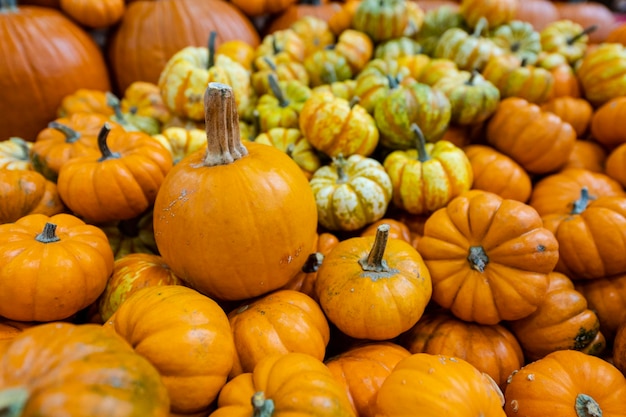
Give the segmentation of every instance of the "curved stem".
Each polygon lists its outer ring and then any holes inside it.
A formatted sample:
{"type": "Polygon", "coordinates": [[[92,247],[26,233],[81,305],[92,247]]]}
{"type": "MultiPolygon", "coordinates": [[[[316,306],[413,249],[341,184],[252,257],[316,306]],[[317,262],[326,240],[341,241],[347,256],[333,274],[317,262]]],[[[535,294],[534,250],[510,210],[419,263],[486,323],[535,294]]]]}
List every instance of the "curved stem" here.
{"type": "Polygon", "coordinates": [[[275,35],[273,35],[272,38],[272,47],[274,55],[280,54],[279,53],[283,51],[279,48],[277,39],[275,35]]]}
{"type": "Polygon", "coordinates": [[[98,134],[97,141],[98,147],[100,151],[102,156],[99,160],[100,162],[105,160],[112,159],[116,159],[120,157],[119,153],[112,152],[108,146],[107,139],[111,129],[110,123],[106,122],[98,134]]]}
{"type": "Polygon", "coordinates": [[[64,134],[66,143],[73,143],[77,141],[81,136],[80,132],[77,131],[68,126],[58,122],[53,121],[48,124],[48,127],[59,131],[64,134]]]}
{"type": "Polygon", "coordinates": [[[390,269],[383,258],[389,234],[390,226],[387,224],[381,224],[377,229],[375,239],[372,248],[367,257],[360,260],[359,263],[364,271],[381,272],[388,272],[390,269]]]}
{"type": "Polygon", "coordinates": [[[110,92],[106,92],[105,94],[107,106],[111,107],[114,111],[115,117],[119,123],[126,123],[125,117],[121,109],[121,104],[119,98],[110,92]]]}
{"type": "Polygon", "coordinates": [[[469,253],[467,258],[472,268],[482,273],[485,269],[488,263],[489,263],[489,259],[482,246],[473,246],[469,248],[469,253]]]}
{"type": "Polygon", "coordinates": [[[0,416],[5,417],[20,417],[29,397],[29,393],[25,388],[19,387],[7,388],[0,390],[0,416]]]}
{"type": "Polygon", "coordinates": [[[35,240],[42,243],[51,243],[59,241],[60,239],[56,234],[57,225],[50,223],[46,223],[42,232],[35,237],[35,240]]]}
{"type": "Polygon", "coordinates": [[[278,79],[275,73],[269,73],[268,78],[269,86],[273,94],[279,102],[280,107],[284,108],[289,105],[289,101],[285,97],[283,92],[279,84],[278,79]]]}
{"type": "Polygon", "coordinates": [[[573,44],[581,38],[588,34],[593,32],[598,29],[598,25],[591,25],[576,35],[568,39],[567,42],[568,46],[573,44]]]}
{"type": "Polygon", "coordinates": [[[207,140],[207,151],[203,163],[204,166],[209,166],[224,165],[232,163],[248,154],[247,148],[242,144],[240,135],[239,124],[239,118],[233,90],[230,86],[222,83],[210,82],[204,94],[205,120],[207,140]]]}
{"type": "Polygon", "coordinates": [[[573,202],[573,206],[570,214],[580,214],[585,211],[590,202],[591,196],[590,198],[589,192],[587,187],[582,187],[579,199],[573,202]]]}
{"type": "Polygon", "coordinates": [[[520,67],[526,67],[528,63],[528,59],[529,58],[525,57],[521,60],[520,67]]]}
{"type": "Polygon", "coordinates": [[[252,397],[251,402],[254,409],[253,417],[271,417],[274,412],[274,402],[270,399],[266,399],[263,392],[256,392],[252,397]]]}
{"type": "Polygon", "coordinates": [[[350,99],[349,104],[350,108],[352,108],[356,105],[360,103],[360,99],[361,100],[359,96],[354,96],[350,99]]]}
{"type": "Polygon", "coordinates": [[[481,17],[478,21],[473,32],[471,36],[476,37],[480,37],[482,33],[486,28],[488,24],[488,22],[486,18],[485,17],[481,17]]]}
{"type": "Polygon", "coordinates": [[[301,270],[305,273],[310,273],[317,272],[319,268],[322,264],[324,256],[321,252],[316,252],[309,255],[303,266],[301,270]]]}
{"type": "Polygon", "coordinates": [[[24,139],[17,137],[12,137],[8,140],[18,145],[22,153],[21,159],[25,160],[29,158],[30,152],[29,142],[28,144],[24,139]]]}
{"type": "Polygon", "coordinates": [[[273,60],[269,57],[268,56],[264,56],[262,59],[268,66],[270,69],[270,70],[275,72],[277,69],[276,65],[273,60]]]}
{"type": "Polygon", "coordinates": [[[205,69],[211,69],[215,64],[215,52],[216,48],[215,45],[216,41],[217,33],[216,31],[211,31],[209,36],[208,45],[208,55],[207,68],[205,69]]]}
{"type": "Polygon", "coordinates": [[[575,402],[575,408],[577,417],[602,417],[603,415],[602,411],[599,404],[590,396],[582,393],[577,395],[575,402]]]}
{"type": "Polygon", "coordinates": [[[413,134],[415,135],[417,142],[416,146],[418,154],[418,160],[423,163],[431,159],[426,149],[426,141],[424,137],[423,133],[417,124],[413,123],[410,128],[413,134]]]}
{"type": "Polygon", "coordinates": [[[345,172],[345,167],[346,163],[345,159],[342,154],[339,154],[335,159],[334,157],[333,163],[336,168],[338,178],[337,180],[337,184],[341,184],[346,182],[350,179],[349,178],[345,172]]]}

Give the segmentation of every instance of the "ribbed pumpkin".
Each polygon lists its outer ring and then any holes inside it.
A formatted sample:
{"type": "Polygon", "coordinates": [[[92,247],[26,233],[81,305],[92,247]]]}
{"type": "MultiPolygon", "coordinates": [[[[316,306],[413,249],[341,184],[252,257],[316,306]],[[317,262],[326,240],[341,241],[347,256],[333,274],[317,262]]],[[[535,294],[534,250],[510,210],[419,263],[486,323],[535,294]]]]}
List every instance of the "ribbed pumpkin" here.
{"type": "Polygon", "coordinates": [[[217,298],[234,300],[251,298],[281,287],[299,272],[314,246],[317,226],[317,208],[307,180],[298,165],[283,152],[270,146],[248,142],[242,144],[239,132],[239,121],[232,88],[224,84],[210,83],[205,94],[205,115],[207,135],[207,149],[198,151],[181,160],[168,174],[159,191],[154,207],[154,232],[159,251],[166,262],[178,276],[200,291],[217,298]]]}
{"type": "Polygon", "coordinates": [[[116,24],[122,17],[126,9],[124,0],[106,0],[102,1],[84,0],[60,0],[60,6],[61,10],[81,25],[91,28],[105,28],[116,24]]]}
{"type": "Polygon", "coordinates": [[[575,143],[574,148],[567,163],[562,169],[563,170],[571,168],[578,169],[582,169],[600,173],[604,172],[607,155],[606,149],[596,141],[581,139],[577,139],[575,143]]]}
{"type": "Polygon", "coordinates": [[[584,92],[584,96],[592,105],[597,106],[603,105],[614,98],[626,95],[626,48],[620,44],[616,43],[603,43],[596,48],[590,51],[583,57],[576,73],[584,92]]]}
{"type": "Polygon", "coordinates": [[[613,150],[608,156],[606,160],[605,173],[610,177],[617,181],[626,189],[626,170],[623,169],[626,165],[626,142],[613,150]]]}
{"type": "Polygon", "coordinates": [[[474,27],[482,17],[486,19],[490,27],[496,27],[509,22],[514,18],[518,8],[519,0],[461,0],[460,12],[469,25],[474,27]]]}
{"type": "Polygon", "coordinates": [[[12,137],[8,139],[0,142],[0,169],[19,170],[31,170],[32,168],[31,160],[29,154],[32,147],[32,142],[28,142],[18,137],[12,137]]]}
{"type": "Polygon", "coordinates": [[[48,180],[36,171],[30,171],[10,170],[5,168],[0,170],[0,195],[4,196],[0,202],[0,224],[15,222],[22,217],[29,214],[41,214],[50,216],[64,212],[66,209],[58,193],[56,184],[48,180]]]}
{"type": "Polygon", "coordinates": [[[541,106],[542,111],[548,111],[553,113],[560,117],[565,122],[569,123],[574,129],[578,137],[583,137],[587,130],[590,124],[594,110],[588,101],[580,98],[570,97],[556,97],[544,102],[541,106]]]}
{"type": "Polygon", "coordinates": [[[626,134],[620,129],[616,129],[617,124],[626,117],[626,97],[621,96],[612,99],[605,103],[596,110],[591,119],[591,134],[594,139],[608,149],[612,149],[626,142],[626,134]]]}

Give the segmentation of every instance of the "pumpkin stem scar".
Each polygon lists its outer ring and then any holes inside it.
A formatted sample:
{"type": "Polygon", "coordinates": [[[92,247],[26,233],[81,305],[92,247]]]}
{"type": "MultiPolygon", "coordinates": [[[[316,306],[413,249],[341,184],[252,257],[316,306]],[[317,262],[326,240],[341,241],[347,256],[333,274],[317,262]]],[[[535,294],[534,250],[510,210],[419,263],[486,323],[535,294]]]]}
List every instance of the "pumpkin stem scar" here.
{"type": "Polygon", "coordinates": [[[582,393],[577,395],[575,402],[575,408],[577,417],[602,417],[603,415],[602,411],[599,405],[593,398],[588,395],[582,393]]]}
{"type": "Polygon", "coordinates": [[[374,242],[371,250],[366,258],[362,258],[359,263],[364,271],[375,272],[388,272],[391,270],[383,258],[388,238],[390,227],[388,224],[383,224],[378,226],[374,242]]]}
{"type": "Polygon", "coordinates": [[[274,412],[274,402],[270,399],[266,399],[263,392],[261,391],[255,393],[252,397],[251,401],[254,408],[254,412],[253,417],[271,417],[274,412]]]}
{"type": "MultiPolygon", "coordinates": [[[[35,240],[42,243],[53,243],[58,241],[61,239],[55,234],[57,225],[50,223],[46,223],[42,232],[35,237],[35,240]]],[[[0,412],[0,416],[5,417],[1,414],[0,412]]]]}
{"type": "Polygon", "coordinates": [[[489,263],[489,259],[483,248],[480,246],[473,246],[469,248],[469,254],[467,258],[472,268],[482,273],[485,269],[488,263],[489,263]]]}
{"type": "Polygon", "coordinates": [[[112,152],[108,146],[107,139],[111,129],[110,123],[106,122],[98,134],[97,141],[98,147],[102,155],[98,161],[101,162],[110,159],[115,159],[120,158],[120,154],[112,152]]]}
{"type": "Polygon", "coordinates": [[[29,394],[25,388],[19,387],[2,389],[0,392],[0,416],[5,417],[17,417],[21,416],[23,410],[28,400],[29,394]]]}

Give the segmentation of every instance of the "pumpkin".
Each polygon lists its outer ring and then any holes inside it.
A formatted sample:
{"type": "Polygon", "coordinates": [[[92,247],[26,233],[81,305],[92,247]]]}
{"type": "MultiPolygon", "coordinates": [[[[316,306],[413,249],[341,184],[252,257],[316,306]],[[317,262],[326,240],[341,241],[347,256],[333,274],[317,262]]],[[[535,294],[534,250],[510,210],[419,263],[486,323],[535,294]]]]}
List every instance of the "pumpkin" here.
{"type": "MultiPolygon", "coordinates": [[[[23,332],[26,329],[34,326],[38,324],[34,322],[26,322],[16,321],[0,318],[0,345],[7,343],[23,332]]],[[[0,350],[2,349],[0,346],[0,350]]]]}
{"type": "Polygon", "coordinates": [[[361,237],[370,236],[375,236],[377,233],[378,227],[384,224],[389,225],[389,231],[388,238],[400,239],[405,241],[410,244],[412,241],[411,231],[407,225],[402,221],[391,218],[383,218],[366,227],[360,234],[361,237]]]}
{"type": "Polygon", "coordinates": [[[204,96],[207,140],[207,148],[187,156],[172,168],[160,188],[154,206],[154,233],[159,252],[175,274],[201,292],[223,300],[240,300],[260,295],[281,287],[298,273],[314,245],[317,225],[317,208],[307,180],[298,165],[282,151],[270,146],[247,141],[243,146],[239,133],[239,121],[232,88],[221,83],[210,83],[204,96]]]}
{"type": "Polygon", "coordinates": [[[266,132],[259,134],[254,140],[254,142],[267,145],[272,146],[284,152],[292,158],[296,162],[308,179],[312,178],[313,173],[321,167],[322,163],[317,153],[308,140],[304,137],[299,129],[291,128],[276,127],[270,129],[266,132]]]}
{"type": "Polygon", "coordinates": [[[177,277],[163,261],[161,257],[157,255],[144,253],[132,253],[115,260],[112,274],[109,278],[106,286],[103,292],[98,299],[98,310],[101,317],[104,322],[108,321],[113,314],[119,307],[129,296],[142,288],[147,287],[169,285],[183,285],[182,281],[177,277]]]}
{"type": "Polygon", "coordinates": [[[57,110],[63,98],[81,88],[107,91],[110,87],[108,72],[101,52],[94,40],[83,30],[58,10],[33,6],[16,6],[16,0],[4,1],[0,9],[0,31],[4,40],[0,60],[3,64],[0,69],[0,89],[4,98],[0,103],[0,136],[3,140],[13,136],[20,137],[28,141],[33,141],[38,132],[56,117],[57,110]]]}
{"type": "Polygon", "coordinates": [[[106,234],[114,254],[116,260],[133,253],[137,253],[158,254],[153,231],[153,214],[151,209],[135,218],[98,225],[106,234]]]}
{"type": "Polygon", "coordinates": [[[323,362],[307,354],[296,352],[291,353],[270,355],[260,361],[252,372],[239,375],[228,382],[220,392],[217,403],[217,408],[209,417],[248,417],[253,415],[278,417],[292,414],[343,417],[357,417],[344,388],[323,362]]]}
{"type": "Polygon", "coordinates": [[[616,276],[591,280],[579,280],[574,282],[576,290],[582,294],[587,301],[589,309],[595,312],[600,322],[600,332],[605,336],[608,343],[610,344],[614,338],[620,324],[626,321],[626,309],[623,308],[626,304],[626,274],[621,274],[616,276]]]}
{"type": "Polygon", "coordinates": [[[383,165],[390,177],[393,188],[392,198],[395,206],[412,214],[426,214],[431,213],[446,205],[453,198],[470,189],[473,181],[473,173],[471,165],[463,150],[449,142],[442,140],[427,144],[420,128],[415,123],[412,127],[416,140],[415,149],[394,151],[385,157],[383,165]]]}
{"type": "Polygon", "coordinates": [[[559,350],[525,366],[517,372],[512,373],[505,390],[506,405],[504,409],[508,417],[520,415],[531,417],[544,416],[548,413],[565,417],[590,417],[594,415],[620,416],[624,414],[623,401],[626,391],[626,380],[620,371],[605,360],[573,350],[559,350]],[[558,392],[558,395],[545,395],[558,392]]]}
{"type": "Polygon", "coordinates": [[[298,0],[280,0],[276,1],[260,0],[249,1],[243,0],[235,0],[231,2],[246,15],[251,17],[260,16],[266,14],[277,14],[283,12],[290,6],[296,3],[298,0]]]}
{"type": "Polygon", "coordinates": [[[409,16],[407,2],[402,0],[362,0],[356,9],[352,21],[351,28],[367,34],[371,38],[375,44],[391,39],[403,36],[409,25],[409,16]]]}
{"type": "Polygon", "coordinates": [[[583,57],[587,48],[588,40],[588,34],[594,30],[594,27],[584,28],[574,21],[563,19],[551,23],[540,32],[541,46],[543,51],[549,53],[557,53],[565,57],[568,63],[572,64],[583,57]]]}
{"type": "Polygon", "coordinates": [[[319,224],[331,231],[352,231],[357,230],[382,218],[386,212],[392,196],[392,185],[391,180],[383,165],[375,159],[356,154],[344,159],[341,154],[329,165],[321,166],[312,176],[309,185],[316,202],[319,224]]]}
{"type": "Polygon", "coordinates": [[[124,0],[108,0],[104,1],[82,0],[60,0],[60,6],[61,10],[81,25],[91,28],[105,28],[116,24],[122,17],[126,9],[124,0]]]}
{"type": "Polygon", "coordinates": [[[408,242],[398,239],[388,239],[389,226],[384,224],[378,227],[376,236],[356,237],[341,241],[325,258],[319,270],[315,289],[319,303],[327,317],[340,331],[353,338],[375,340],[386,340],[394,338],[410,328],[418,321],[430,299],[432,289],[430,275],[419,253],[408,242]]]}
{"type": "Polygon", "coordinates": [[[273,56],[265,55],[255,59],[253,65],[254,69],[250,77],[251,86],[258,97],[271,91],[269,84],[269,74],[276,74],[279,81],[288,81],[295,80],[300,82],[307,87],[310,83],[310,77],[304,65],[300,62],[294,61],[283,52],[273,56]]]}
{"type": "Polygon", "coordinates": [[[513,20],[496,28],[491,32],[490,37],[500,47],[518,58],[526,64],[531,65],[536,62],[541,49],[540,35],[532,24],[518,20],[513,20]]]}
{"type": "Polygon", "coordinates": [[[324,359],[326,349],[330,336],[330,331],[328,323],[320,306],[310,297],[304,293],[293,290],[277,290],[265,296],[243,305],[231,311],[228,316],[236,349],[233,367],[230,373],[230,378],[243,373],[252,372],[260,360],[269,355],[296,352],[307,354],[321,361],[324,359]]]}
{"type": "Polygon", "coordinates": [[[582,96],[580,83],[573,69],[567,61],[565,57],[558,53],[541,53],[537,65],[550,71],[553,77],[552,98],[568,96],[578,98],[582,96]]]}
{"type": "Polygon", "coordinates": [[[339,53],[334,48],[329,48],[317,51],[306,57],[303,63],[310,76],[310,86],[315,87],[334,82],[347,80],[353,77],[352,69],[345,56],[339,53]]]}
{"type": "Polygon", "coordinates": [[[136,352],[148,360],[159,372],[169,394],[171,411],[175,413],[192,413],[206,410],[217,396],[219,391],[225,383],[233,363],[235,348],[226,314],[216,302],[192,289],[177,285],[143,287],[128,297],[105,323],[104,327],[113,331],[133,346],[136,352]]]}
{"type": "Polygon", "coordinates": [[[626,371],[626,324],[622,324],[618,329],[614,340],[612,360],[614,365],[623,373],[626,371]]]}
{"type": "Polygon", "coordinates": [[[356,346],[326,360],[326,364],[335,378],[344,385],[350,400],[357,414],[362,417],[374,417],[376,396],[379,388],[400,360],[410,356],[409,351],[397,344],[388,341],[368,343],[356,346]]]}
{"type": "Polygon", "coordinates": [[[429,9],[425,12],[423,24],[414,37],[417,42],[422,46],[422,53],[428,55],[432,55],[439,38],[447,30],[453,28],[465,28],[466,24],[462,16],[458,10],[458,3],[454,7],[451,5],[440,5],[442,6],[429,9]]]}
{"type": "Polygon", "coordinates": [[[159,134],[151,136],[155,139],[169,151],[173,160],[174,165],[188,155],[202,148],[206,147],[206,134],[204,130],[196,128],[188,129],[180,127],[168,127],[160,132],[159,134]]]}
{"type": "Polygon", "coordinates": [[[582,187],[579,198],[572,202],[572,210],[568,213],[560,213],[550,214],[542,216],[545,227],[554,234],[559,243],[559,260],[554,270],[563,273],[574,279],[595,279],[623,273],[626,273],[626,260],[623,256],[626,246],[626,197],[599,197],[591,201],[588,188],[582,187]]]}
{"type": "Polygon", "coordinates": [[[619,43],[626,46],[626,24],[621,23],[613,27],[609,33],[604,41],[608,43],[619,43]]]}
{"type": "Polygon", "coordinates": [[[279,127],[286,128],[297,128],[299,124],[299,115],[307,100],[311,96],[311,91],[309,87],[295,80],[279,82],[277,78],[276,74],[269,74],[269,80],[270,92],[261,96],[256,103],[256,111],[258,115],[258,125],[259,133],[263,133],[273,128],[279,127]]]}
{"type": "Polygon", "coordinates": [[[160,124],[169,122],[172,116],[169,110],[165,104],[162,95],[157,84],[140,81],[136,81],[129,85],[125,91],[120,104],[121,111],[129,115],[154,119],[160,124]]]}
{"type": "Polygon", "coordinates": [[[534,185],[529,204],[542,216],[550,214],[570,214],[574,207],[574,203],[580,199],[582,189],[586,188],[591,200],[606,196],[615,196],[622,197],[626,195],[620,184],[601,172],[595,172],[585,169],[570,168],[545,177],[540,180],[534,185]]]}
{"type": "Polygon", "coordinates": [[[3,366],[0,372],[0,392],[3,398],[3,408],[9,416],[16,415],[27,417],[50,415],[70,415],[78,417],[167,417],[169,412],[169,401],[166,389],[156,369],[145,359],[133,351],[132,347],[117,336],[109,334],[96,324],[75,324],[58,322],[38,325],[25,330],[6,344],[0,346],[0,353],[3,359],[3,366]]]}
{"type": "MultiPolygon", "coordinates": [[[[97,113],[74,113],[68,117],[58,118],[48,124],[48,127],[40,131],[30,149],[30,156],[34,169],[41,173],[47,178],[53,181],[57,181],[58,174],[62,166],[72,158],[99,154],[98,150],[97,137],[103,126],[109,119],[108,117],[97,113]]],[[[119,126],[114,121],[111,125],[119,126]]]]}
{"type": "Polygon", "coordinates": [[[15,222],[22,217],[31,214],[41,214],[49,216],[61,213],[65,211],[65,207],[58,193],[56,184],[48,180],[37,172],[33,171],[9,170],[5,168],[0,170],[0,193],[3,197],[0,206],[0,224],[15,222]]]}
{"type": "Polygon", "coordinates": [[[327,34],[330,33],[334,39],[334,34],[330,29],[327,23],[334,14],[342,9],[343,3],[336,1],[308,0],[304,0],[293,3],[279,14],[272,18],[268,25],[265,29],[265,33],[272,33],[276,31],[291,28],[295,29],[298,34],[302,34],[310,36],[316,33],[323,36],[315,36],[308,41],[307,48],[323,48],[325,43],[329,38],[327,34]],[[314,28],[318,30],[310,30],[314,28]]]}
{"type": "Polygon", "coordinates": [[[335,96],[350,101],[358,99],[355,97],[354,90],[357,82],[353,79],[349,80],[339,81],[328,84],[317,86],[310,90],[313,92],[329,92],[335,96]]]}
{"type": "Polygon", "coordinates": [[[442,307],[447,308],[458,318],[483,324],[496,324],[502,320],[516,320],[527,316],[537,309],[545,297],[548,287],[548,275],[554,268],[558,260],[558,242],[549,230],[543,227],[542,219],[532,207],[515,200],[505,199],[487,191],[473,190],[452,199],[446,207],[438,210],[426,220],[423,237],[419,240],[418,249],[430,271],[433,282],[433,300],[442,307]]]}
{"type": "Polygon", "coordinates": [[[407,415],[429,417],[439,417],[447,414],[462,417],[478,416],[491,417],[504,417],[502,393],[491,378],[463,359],[442,355],[423,353],[415,353],[401,360],[381,385],[376,398],[375,415],[381,417],[407,415]]]}
{"type": "Polygon", "coordinates": [[[118,91],[125,91],[134,81],[144,81],[156,84],[163,69],[172,56],[184,48],[190,46],[206,46],[208,33],[212,30],[217,30],[216,48],[223,42],[235,39],[242,40],[256,47],[260,41],[258,32],[248,18],[235,6],[230,2],[215,0],[160,0],[158,1],[134,1],[128,4],[122,20],[111,34],[107,43],[107,54],[118,91]],[[157,37],[154,33],[173,34],[167,37],[157,37]]]}
{"type": "Polygon", "coordinates": [[[374,47],[370,38],[364,33],[351,29],[347,29],[338,36],[337,41],[334,45],[334,50],[339,54],[345,58],[352,71],[353,74],[359,74],[370,61],[373,55],[374,47]]]}
{"type": "Polygon", "coordinates": [[[613,149],[626,142],[626,135],[619,129],[614,128],[615,124],[626,117],[626,97],[621,96],[612,99],[599,107],[592,115],[590,128],[592,137],[600,144],[609,149],[613,149]]]}
{"type": "Polygon", "coordinates": [[[127,113],[123,111],[120,99],[112,93],[106,92],[107,104],[113,109],[114,113],[109,119],[119,124],[127,131],[140,131],[152,135],[158,134],[160,132],[161,128],[160,122],[155,118],[147,116],[143,116],[134,111],[131,107],[127,113]]]}
{"type": "MultiPolygon", "coordinates": [[[[596,314],[588,308],[587,302],[583,295],[575,290],[573,282],[566,275],[553,271],[549,276],[549,285],[546,297],[537,310],[525,318],[509,322],[510,328],[521,345],[527,361],[535,361],[554,351],[566,349],[581,350],[588,348],[598,334],[600,323],[596,314]]],[[[603,350],[604,346],[594,346],[593,353],[597,355],[603,350]]]]}
{"type": "Polygon", "coordinates": [[[602,173],[605,169],[605,164],[607,156],[607,152],[604,147],[597,142],[592,140],[577,139],[573,150],[567,163],[562,169],[564,170],[569,168],[582,169],[602,173]]]}
{"type": "Polygon", "coordinates": [[[434,355],[444,355],[463,359],[491,377],[500,388],[504,389],[507,377],[515,370],[520,368],[524,363],[524,357],[521,346],[511,331],[501,324],[489,325],[483,325],[459,320],[449,312],[442,309],[437,309],[426,314],[410,329],[399,337],[398,343],[403,346],[411,353],[426,353],[434,355]]]}
{"type": "Polygon", "coordinates": [[[405,36],[403,37],[391,39],[378,44],[374,51],[374,57],[379,59],[388,60],[394,60],[404,56],[410,56],[422,53],[422,48],[420,44],[412,38],[405,36]]]}
{"type": "MultiPolygon", "coordinates": [[[[408,69],[399,65],[399,62],[393,60],[371,59],[358,74],[355,79],[355,86],[354,95],[359,98],[359,105],[366,109],[368,113],[374,114],[374,110],[377,103],[388,95],[391,90],[398,87],[401,82],[408,74],[408,69]]],[[[430,59],[424,55],[417,55],[423,59],[429,61],[430,59]]]]}
{"type": "Polygon", "coordinates": [[[14,320],[25,321],[49,321],[65,319],[94,302],[102,292],[113,269],[113,255],[105,234],[95,226],[88,225],[73,215],[60,213],[49,217],[42,214],[29,214],[12,223],[0,225],[0,316],[14,320]],[[16,281],[18,270],[20,279],[16,281]]]}
{"type": "Polygon", "coordinates": [[[467,23],[472,27],[476,26],[481,18],[485,19],[490,27],[497,27],[507,23],[513,20],[517,11],[520,0],[462,0],[459,11],[467,23]]]}
{"type": "Polygon", "coordinates": [[[255,62],[260,58],[265,56],[274,57],[278,57],[283,56],[295,62],[303,62],[306,55],[306,48],[304,40],[292,29],[288,28],[289,29],[280,30],[264,36],[261,44],[255,49],[255,62]]]}
{"type": "Polygon", "coordinates": [[[346,0],[342,4],[340,9],[333,14],[328,20],[329,29],[337,36],[346,30],[351,29],[352,21],[357,9],[360,4],[362,0],[346,0]]]}
{"type": "Polygon", "coordinates": [[[589,42],[596,44],[604,42],[611,31],[615,26],[618,21],[611,8],[609,8],[609,3],[589,2],[584,2],[575,4],[567,2],[555,2],[559,16],[559,19],[570,20],[584,27],[596,27],[589,35],[589,42]]]}
{"type": "Polygon", "coordinates": [[[100,154],[74,158],[65,163],[61,168],[57,181],[59,193],[66,205],[75,213],[93,222],[104,223],[109,221],[130,219],[139,215],[149,208],[155,200],[157,192],[165,176],[173,164],[171,153],[154,139],[143,132],[127,132],[121,128],[105,123],[98,135],[97,142],[100,154]],[[106,200],[106,205],[99,204],[106,200]]]}
{"type": "Polygon", "coordinates": [[[31,170],[32,166],[30,158],[30,150],[32,146],[32,142],[28,142],[18,137],[12,137],[8,139],[0,142],[0,169],[19,170],[31,170]]]}
{"type": "Polygon", "coordinates": [[[316,92],[311,95],[302,108],[299,118],[299,127],[303,134],[309,141],[314,148],[331,157],[335,157],[341,154],[347,158],[355,154],[367,157],[372,154],[379,142],[379,131],[373,117],[361,106],[356,102],[351,102],[335,96],[329,92],[316,92]]]}
{"type": "Polygon", "coordinates": [[[626,95],[626,48],[620,44],[614,43],[603,43],[596,48],[588,52],[582,59],[576,73],[584,92],[584,97],[593,105],[598,107],[608,102],[614,98],[626,95]]]}
{"type": "Polygon", "coordinates": [[[108,105],[107,96],[107,92],[99,90],[83,88],[80,88],[75,91],[63,97],[57,111],[57,117],[68,117],[75,113],[98,113],[107,116],[112,116],[114,113],[113,109],[108,105]]]}
{"type": "Polygon", "coordinates": [[[515,16],[515,20],[518,20],[530,23],[536,31],[542,31],[546,26],[555,21],[559,20],[559,15],[556,7],[552,1],[546,0],[527,0],[525,1],[519,1],[517,10],[515,16]]]}
{"type": "Polygon", "coordinates": [[[509,157],[489,146],[478,144],[470,144],[462,148],[471,165],[473,176],[472,189],[482,190],[494,193],[505,199],[511,199],[526,203],[530,197],[532,189],[532,183],[529,175],[522,167],[509,157]]]}
{"type": "Polygon", "coordinates": [[[626,173],[624,169],[626,165],[626,142],[611,151],[606,160],[605,172],[608,176],[617,181],[626,189],[626,173]]]}
{"type": "Polygon", "coordinates": [[[216,55],[225,55],[242,65],[247,70],[251,71],[254,58],[255,58],[255,48],[248,42],[238,39],[231,39],[233,40],[226,41],[220,44],[215,51],[216,55]]]}
{"type": "Polygon", "coordinates": [[[498,108],[486,124],[486,141],[497,150],[512,158],[531,174],[544,174],[556,171],[566,164],[572,151],[576,138],[576,133],[570,124],[563,121],[553,113],[542,111],[539,106],[521,98],[511,97],[501,100],[498,108]]]}
{"type": "Polygon", "coordinates": [[[585,133],[586,133],[592,119],[593,109],[589,102],[581,98],[569,97],[555,97],[545,102],[540,106],[542,111],[548,111],[553,113],[560,117],[565,122],[569,123],[575,130],[577,137],[583,137],[585,133]]]}

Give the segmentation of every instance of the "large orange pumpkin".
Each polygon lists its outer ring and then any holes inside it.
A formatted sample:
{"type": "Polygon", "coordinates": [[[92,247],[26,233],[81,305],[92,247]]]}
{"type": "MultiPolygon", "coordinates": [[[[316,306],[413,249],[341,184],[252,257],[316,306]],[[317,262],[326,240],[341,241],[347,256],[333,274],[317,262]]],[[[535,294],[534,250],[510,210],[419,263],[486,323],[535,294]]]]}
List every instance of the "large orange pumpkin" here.
{"type": "Polygon", "coordinates": [[[15,135],[32,142],[39,131],[46,127],[47,123],[56,118],[57,110],[63,98],[81,88],[88,88],[106,91],[110,86],[107,68],[102,55],[97,45],[87,33],[57,10],[31,6],[14,7],[16,2],[12,0],[3,2],[0,6],[0,36],[2,43],[0,50],[0,89],[3,98],[0,102],[0,141],[15,135]]]}

